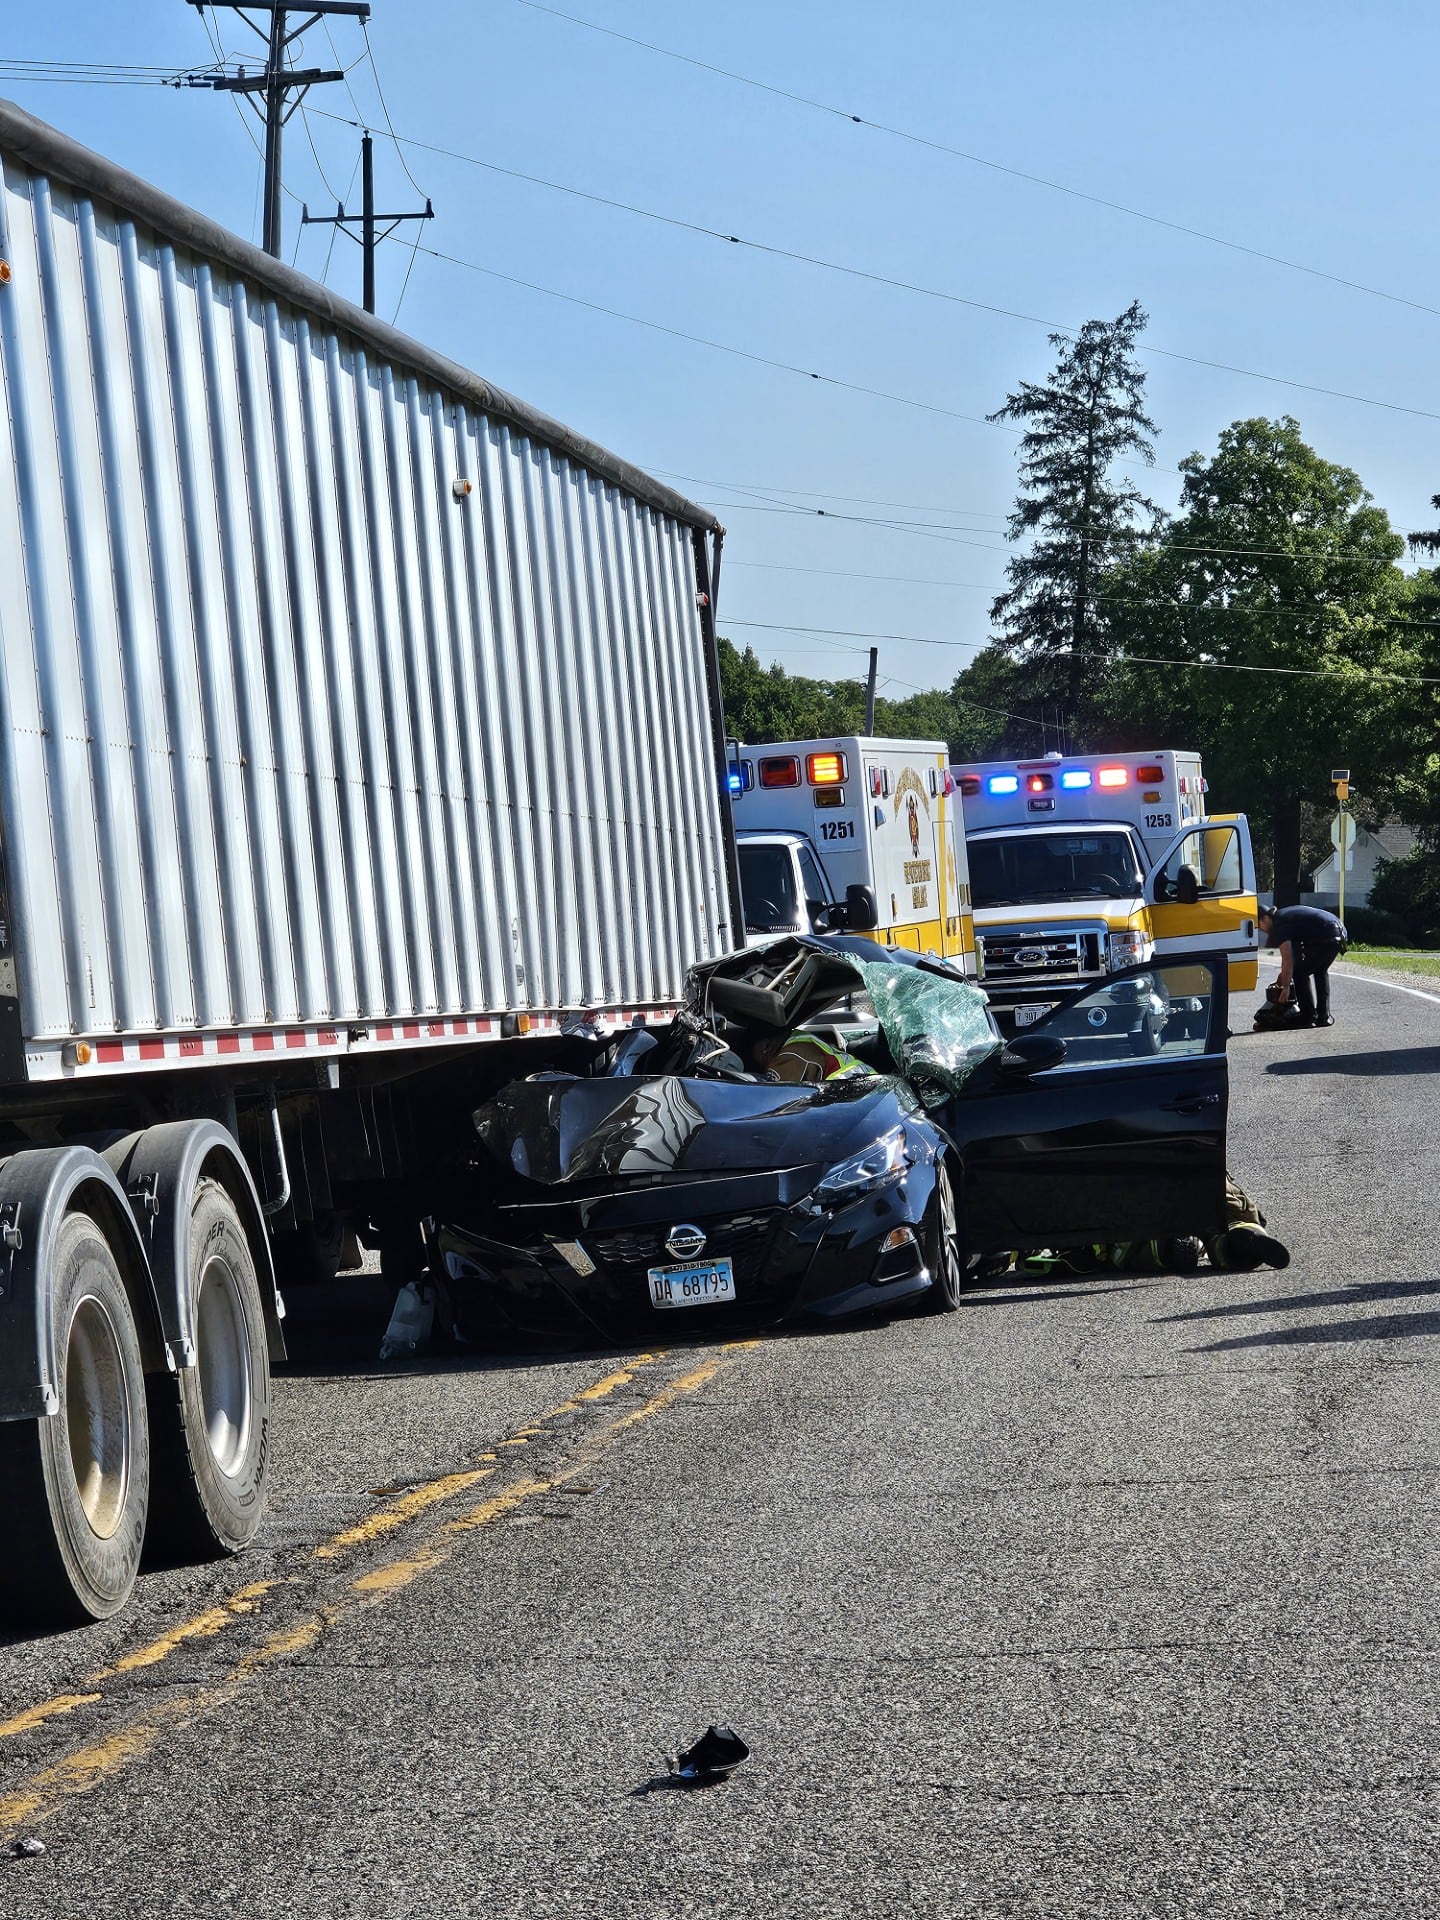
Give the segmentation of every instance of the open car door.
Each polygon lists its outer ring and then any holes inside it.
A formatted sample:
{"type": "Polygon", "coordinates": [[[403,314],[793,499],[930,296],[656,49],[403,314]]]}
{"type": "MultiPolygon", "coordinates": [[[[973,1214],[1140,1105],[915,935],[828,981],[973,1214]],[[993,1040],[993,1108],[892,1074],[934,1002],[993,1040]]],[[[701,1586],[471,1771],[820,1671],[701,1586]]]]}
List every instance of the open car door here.
{"type": "Polygon", "coordinates": [[[978,1078],[938,1115],[961,1151],[963,1231],[967,1253],[1214,1234],[1225,1226],[1225,1133],[1228,1093],[1227,1061],[1228,957],[1223,951],[1131,968],[1069,996],[1008,1051],[994,1077],[978,1078]],[[1047,1038],[1063,1042],[1056,1064],[1030,1071],[1047,1038]]]}
{"type": "Polygon", "coordinates": [[[1257,904],[1254,856],[1245,816],[1211,816],[1178,834],[1147,878],[1144,897],[1149,905],[1157,959],[1192,953],[1223,951],[1229,956],[1229,986],[1235,992],[1254,990],[1257,979],[1257,904]]]}

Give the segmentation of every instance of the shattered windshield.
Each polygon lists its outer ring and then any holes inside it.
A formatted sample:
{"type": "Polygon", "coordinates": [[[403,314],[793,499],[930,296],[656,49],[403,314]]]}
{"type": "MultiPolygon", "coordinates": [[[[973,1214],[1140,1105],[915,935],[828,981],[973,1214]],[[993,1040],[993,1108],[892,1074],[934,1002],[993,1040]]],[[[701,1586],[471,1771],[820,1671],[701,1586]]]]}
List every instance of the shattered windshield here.
{"type": "Polygon", "coordinates": [[[975,909],[1009,905],[1037,905],[1061,900],[1133,898],[1143,889],[1143,877],[1130,835],[1119,828],[1108,830],[1087,829],[1069,833],[1023,831],[990,839],[972,839],[966,844],[975,909]]]}
{"type": "Polygon", "coordinates": [[[960,1092],[975,1070],[1004,1047],[989,1018],[985,993],[970,984],[916,968],[856,961],[894,1064],[927,1107],[936,1107],[960,1092]]]}

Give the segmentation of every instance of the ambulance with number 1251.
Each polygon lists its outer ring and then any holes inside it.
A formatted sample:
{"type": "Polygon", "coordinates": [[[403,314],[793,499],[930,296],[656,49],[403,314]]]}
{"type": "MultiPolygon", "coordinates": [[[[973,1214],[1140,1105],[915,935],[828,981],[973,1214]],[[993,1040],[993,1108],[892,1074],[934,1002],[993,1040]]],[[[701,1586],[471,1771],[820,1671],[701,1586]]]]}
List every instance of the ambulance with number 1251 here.
{"type": "Polygon", "coordinates": [[[1257,900],[1253,848],[1244,816],[1210,814],[1200,756],[1193,752],[1156,750],[1108,755],[1049,755],[1041,759],[953,765],[950,770],[963,811],[981,981],[1005,1027],[1022,1028],[1042,1019],[1054,1003],[1057,989],[1103,979],[1109,972],[1199,952],[1228,952],[1230,992],[1253,990],[1257,975],[1257,900]]]}
{"type": "Polygon", "coordinates": [[[849,932],[865,934],[880,943],[951,959],[973,978],[976,968],[962,817],[953,797],[946,743],[850,736],[730,747],[729,779],[748,942],[753,945],[787,932],[849,932]]]}

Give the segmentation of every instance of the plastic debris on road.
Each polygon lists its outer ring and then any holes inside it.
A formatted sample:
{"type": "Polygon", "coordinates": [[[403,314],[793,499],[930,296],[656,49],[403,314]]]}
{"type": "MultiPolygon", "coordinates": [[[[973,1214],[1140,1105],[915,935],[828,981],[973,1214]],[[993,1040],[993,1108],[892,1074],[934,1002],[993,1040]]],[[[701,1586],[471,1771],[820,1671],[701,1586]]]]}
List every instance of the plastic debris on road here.
{"type": "Polygon", "coordinates": [[[408,1282],[400,1289],[379,1350],[379,1361],[415,1356],[427,1350],[433,1332],[436,1312],[435,1288],[422,1283],[408,1282]]]}
{"type": "Polygon", "coordinates": [[[26,1836],[11,1843],[6,1850],[7,1857],[14,1859],[31,1858],[44,1855],[48,1850],[44,1842],[33,1836],[26,1836]]]}
{"type": "Polygon", "coordinates": [[[674,1776],[677,1780],[698,1785],[723,1779],[742,1761],[749,1756],[749,1747],[730,1727],[713,1725],[689,1750],[679,1753],[674,1776]]]}

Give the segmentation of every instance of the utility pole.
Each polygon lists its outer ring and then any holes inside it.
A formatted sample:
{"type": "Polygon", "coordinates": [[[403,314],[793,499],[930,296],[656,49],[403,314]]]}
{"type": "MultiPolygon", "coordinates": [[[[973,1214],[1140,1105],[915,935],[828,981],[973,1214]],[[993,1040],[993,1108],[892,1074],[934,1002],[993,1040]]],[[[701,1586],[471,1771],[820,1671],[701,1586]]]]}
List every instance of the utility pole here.
{"type": "Polygon", "coordinates": [[[878,664],[878,647],[870,647],[869,652],[869,667],[867,683],[865,732],[867,737],[874,734],[876,693],[878,664]]]}
{"type": "Polygon", "coordinates": [[[263,118],[265,123],[263,248],[277,258],[282,253],[281,186],[282,130],[312,85],[344,80],[343,71],[318,69],[294,70],[284,64],[287,48],[325,15],[346,15],[367,23],[370,11],[368,0],[305,0],[303,21],[292,29],[289,25],[290,7],[267,0],[188,0],[199,12],[209,5],[232,9],[267,45],[266,67],[260,75],[214,76],[203,83],[217,90],[264,97],[263,118]],[[270,15],[268,29],[249,17],[251,12],[270,15]]]}
{"type": "Polygon", "coordinates": [[[363,303],[366,313],[375,313],[375,252],[378,242],[388,237],[401,222],[434,218],[432,202],[427,198],[425,209],[419,212],[376,214],[374,206],[373,161],[373,141],[367,129],[362,136],[362,212],[358,215],[346,213],[344,205],[340,202],[335,216],[311,216],[307,206],[302,206],[302,224],[331,224],[351,238],[356,238],[346,230],[357,223],[361,229],[360,243],[363,251],[363,303]],[[378,222],[387,222],[383,232],[377,233],[378,222]]]}

